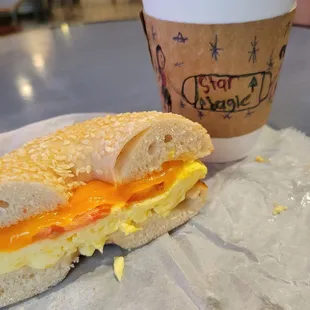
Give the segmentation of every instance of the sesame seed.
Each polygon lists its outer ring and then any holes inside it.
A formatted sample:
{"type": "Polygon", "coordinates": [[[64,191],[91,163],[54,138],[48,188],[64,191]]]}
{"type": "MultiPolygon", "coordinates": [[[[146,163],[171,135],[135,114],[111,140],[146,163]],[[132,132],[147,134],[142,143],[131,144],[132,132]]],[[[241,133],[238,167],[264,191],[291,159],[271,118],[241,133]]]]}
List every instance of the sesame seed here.
{"type": "Polygon", "coordinates": [[[68,170],[69,169],[69,165],[63,164],[58,164],[57,168],[59,169],[68,170]]]}
{"type": "Polygon", "coordinates": [[[57,155],[56,154],[55,159],[61,161],[66,160],[66,156],[64,155],[57,155]]]}
{"type": "Polygon", "coordinates": [[[86,159],[86,155],[81,153],[80,155],[79,153],[79,159],[80,157],[83,161],[84,160],[86,159]]]}
{"type": "Polygon", "coordinates": [[[87,165],[86,168],[86,173],[89,174],[90,174],[90,173],[92,169],[90,165],[87,165]]]}
{"type": "Polygon", "coordinates": [[[86,168],[84,167],[83,167],[79,169],[80,173],[85,173],[86,172],[86,168]]]}
{"type": "Polygon", "coordinates": [[[93,147],[89,146],[88,145],[85,149],[86,152],[92,152],[94,150],[93,147]]]}
{"type": "Polygon", "coordinates": [[[111,153],[113,150],[111,147],[107,146],[106,145],[105,150],[107,153],[111,153]]]}
{"type": "Polygon", "coordinates": [[[26,180],[30,179],[29,178],[29,175],[24,173],[20,175],[20,177],[26,180]]]}
{"type": "Polygon", "coordinates": [[[55,188],[59,190],[60,191],[64,190],[62,189],[64,188],[60,185],[58,184],[55,184],[55,188]]]}
{"type": "Polygon", "coordinates": [[[18,155],[21,156],[25,156],[26,154],[25,150],[24,149],[20,149],[19,151],[18,149],[18,155]]]}
{"type": "Polygon", "coordinates": [[[33,162],[37,161],[38,157],[38,155],[34,154],[36,155],[32,155],[29,157],[33,160],[31,161],[35,161],[33,162]]]}
{"type": "Polygon", "coordinates": [[[87,139],[85,139],[80,142],[85,145],[89,144],[89,140],[87,139]]]}
{"type": "Polygon", "coordinates": [[[68,145],[72,142],[69,140],[64,140],[63,144],[66,145],[68,145]]]}
{"type": "Polygon", "coordinates": [[[112,145],[112,141],[106,141],[106,146],[107,146],[111,147],[112,145]]]}

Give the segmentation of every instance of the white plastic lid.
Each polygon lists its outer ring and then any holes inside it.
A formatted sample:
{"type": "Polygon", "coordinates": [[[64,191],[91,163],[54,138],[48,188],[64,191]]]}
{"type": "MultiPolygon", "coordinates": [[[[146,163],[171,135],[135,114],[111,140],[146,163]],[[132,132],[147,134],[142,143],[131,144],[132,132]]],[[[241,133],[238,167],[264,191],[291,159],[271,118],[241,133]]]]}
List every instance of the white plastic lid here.
{"type": "Polygon", "coordinates": [[[190,23],[211,24],[221,24],[247,22],[271,18],[282,15],[289,12],[296,7],[296,0],[143,0],[144,10],[147,14],[156,18],[169,21],[190,23]]]}

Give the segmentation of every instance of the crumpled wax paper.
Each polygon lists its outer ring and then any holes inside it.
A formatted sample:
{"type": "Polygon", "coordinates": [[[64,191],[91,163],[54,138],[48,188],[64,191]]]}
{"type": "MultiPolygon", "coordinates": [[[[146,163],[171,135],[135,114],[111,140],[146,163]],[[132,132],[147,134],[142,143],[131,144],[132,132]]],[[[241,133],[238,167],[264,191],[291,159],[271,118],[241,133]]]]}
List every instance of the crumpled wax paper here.
{"type": "MultiPolygon", "coordinates": [[[[107,246],[101,255],[98,251],[92,258],[82,258],[81,261],[63,282],[45,293],[12,307],[12,309],[104,309],[108,310],[123,309],[133,310],[156,309],[267,310],[310,309],[310,140],[301,133],[289,128],[278,132],[265,127],[259,143],[248,158],[236,163],[221,165],[209,165],[209,173],[206,181],[209,186],[209,200],[199,215],[183,226],[143,247],[127,253],[116,246],[107,246]],[[125,268],[123,282],[117,282],[113,273],[113,256],[125,255],[125,268]],[[272,215],[275,203],[289,208],[277,216],[272,215]],[[264,163],[257,163],[254,158],[259,155],[268,160],[264,163]]],[[[1,149],[2,153],[13,149],[32,138],[95,115],[84,114],[63,116],[27,126],[22,129],[0,135],[1,149]]]]}

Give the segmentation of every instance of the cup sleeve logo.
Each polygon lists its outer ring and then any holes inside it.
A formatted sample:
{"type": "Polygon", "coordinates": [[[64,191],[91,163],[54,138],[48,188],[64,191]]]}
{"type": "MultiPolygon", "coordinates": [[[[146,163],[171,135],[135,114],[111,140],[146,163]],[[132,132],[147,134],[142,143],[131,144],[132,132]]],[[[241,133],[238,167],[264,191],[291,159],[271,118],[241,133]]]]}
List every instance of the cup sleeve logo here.
{"type": "Polygon", "coordinates": [[[229,75],[203,74],[189,77],[184,80],[182,86],[182,99],[196,109],[217,112],[235,113],[252,110],[258,107],[267,98],[271,88],[272,76],[272,72],[257,72],[255,73],[240,75],[229,75]]]}
{"type": "Polygon", "coordinates": [[[286,14],[277,17],[259,21],[244,23],[205,25],[200,24],[175,22],[157,19],[144,13],[146,18],[142,20],[148,39],[148,44],[160,94],[163,111],[177,113],[203,125],[214,138],[227,138],[241,136],[252,132],[265,125],[270,112],[282,65],[287,49],[288,35],[291,27],[294,14],[294,10],[286,14]]]}

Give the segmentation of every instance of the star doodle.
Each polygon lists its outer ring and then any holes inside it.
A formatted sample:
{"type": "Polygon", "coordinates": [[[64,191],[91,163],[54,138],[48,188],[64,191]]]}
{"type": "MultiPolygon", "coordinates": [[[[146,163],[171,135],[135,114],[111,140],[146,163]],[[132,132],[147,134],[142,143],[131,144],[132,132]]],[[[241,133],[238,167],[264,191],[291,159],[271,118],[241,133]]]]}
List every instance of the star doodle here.
{"type": "Polygon", "coordinates": [[[218,45],[218,36],[216,35],[215,37],[215,41],[213,42],[209,42],[210,46],[210,50],[212,58],[213,59],[217,61],[218,60],[218,56],[220,56],[219,51],[222,51],[223,49],[224,48],[219,48],[218,45]]]}
{"type": "Polygon", "coordinates": [[[253,64],[256,63],[257,59],[257,52],[260,50],[256,48],[258,43],[257,38],[255,35],[254,41],[251,42],[252,50],[248,52],[250,54],[249,61],[250,62],[252,61],[253,64]]]}
{"type": "Polygon", "coordinates": [[[286,36],[290,28],[291,24],[291,22],[288,22],[285,27],[285,31],[284,36],[286,36]]]}
{"type": "Polygon", "coordinates": [[[252,115],[253,113],[254,115],[254,111],[248,110],[245,116],[245,118],[251,117],[252,115]]]}
{"type": "Polygon", "coordinates": [[[183,108],[181,109],[185,108],[185,105],[181,99],[180,104],[180,108],[183,108]]]}
{"type": "Polygon", "coordinates": [[[200,120],[202,120],[204,116],[205,116],[201,110],[198,110],[198,116],[200,120]]]}
{"type": "Polygon", "coordinates": [[[152,28],[152,35],[153,41],[156,41],[156,33],[153,25],[152,28]]]}
{"type": "Polygon", "coordinates": [[[273,56],[273,50],[272,52],[267,63],[268,67],[268,71],[271,71],[272,70],[274,65],[273,56]]]}
{"type": "Polygon", "coordinates": [[[223,119],[228,119],[229,121],[232,117],[230,113],[227,113],[223,115],[223,119]]]}
{"type": "Polygon", "coordinates": [[[177,62],[173,65],[176,67],[182,67],[184,63],[185,62],[177,62]]]}
{"type": "Polygon", "coordinates": [[[178,35],[174,37],[173,36],[173,40],[179,43],[187,43],[185,42],[189,39],[187,37],[183,37],[183,34],[180,32],[178,32],[178,35]]]}

